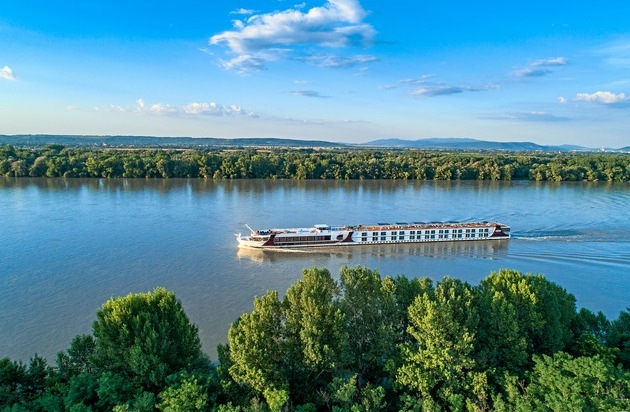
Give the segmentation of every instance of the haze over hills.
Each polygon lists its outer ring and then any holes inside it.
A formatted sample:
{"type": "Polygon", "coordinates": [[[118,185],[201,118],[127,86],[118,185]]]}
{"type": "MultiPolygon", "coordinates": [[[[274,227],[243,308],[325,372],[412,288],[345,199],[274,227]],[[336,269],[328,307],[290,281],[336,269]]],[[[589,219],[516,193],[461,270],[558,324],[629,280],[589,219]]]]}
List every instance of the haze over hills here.
{"type": "Polygon", "coordinates": [[[236,138],[232,139],[222,138],[165,137],[145,136],[124,136],[52,135],[0,135],[0,144],[5,144],[31,146],[40,146],[52,144],[57,144],[74,147],[78,146],[109,147],[190,148],[219,147],[305,147],[347,147],[347,144],[315,140],[303,140],[280,138],[236,138]]]}
{"type": "Polygon", "coordinates": [[[411,148],[432,149],[467,150],[499,150],[522,151],[592,151],[600,150],[576,145],[561,145],[557,146],[547,145],[541,145],[530,142],[506,142],[486,141],[468,138],[430,138],[414,140],[393,139],[381,139],[365,143],[364,146],[377,147],[411,148]]]}
{"type": "MultiPolygon", "coordinates": [[[[402,149],[406,148],[436,150],[489,150],[522,151],[564,152],[579,151],[599,151],[603,149],[566,144],[562,145],[541,145],[531,142],[505,142],[487,141],[468,138],[429,138],[414,140],[409,140],[392,138],[375,140],[366,143],[354,144],[316,140],[304,140],[285,138],[214,138],[135,136],[124,136],[64,135],[0,135],[0,144],[8,144],[20,146],[43,146],[51,144],[57,144],[73,147],[136,147],[159,148],[212,148],[267,147],[290,148],[383,148],[402,149]]],[[[606,148],[607,151],[630,152],[630,145],[619,149],[611,148],[606,148]]]]}

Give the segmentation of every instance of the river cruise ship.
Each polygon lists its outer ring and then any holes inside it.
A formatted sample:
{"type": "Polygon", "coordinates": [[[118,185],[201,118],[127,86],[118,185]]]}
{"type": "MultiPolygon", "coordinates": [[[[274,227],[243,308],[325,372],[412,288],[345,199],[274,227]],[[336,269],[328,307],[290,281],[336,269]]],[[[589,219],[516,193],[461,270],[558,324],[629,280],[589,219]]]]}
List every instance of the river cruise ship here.
{"type": "Polygon", "coordinates": [[[339,226],[331,226],[324,224],[317,224],[310,228],[255,230],[246,225],[250,231],[249,235],[236,234],[239,246],[255,248],[298,248],[332,246],[349,246],[383,244],[438,242],[457,241],[476,241],[506,239],[510,239],[510,228],[506,225],[496,222],[460,222],[451,221],[447,222],[414,222],[378,223],[374,225],[339,226]]]}

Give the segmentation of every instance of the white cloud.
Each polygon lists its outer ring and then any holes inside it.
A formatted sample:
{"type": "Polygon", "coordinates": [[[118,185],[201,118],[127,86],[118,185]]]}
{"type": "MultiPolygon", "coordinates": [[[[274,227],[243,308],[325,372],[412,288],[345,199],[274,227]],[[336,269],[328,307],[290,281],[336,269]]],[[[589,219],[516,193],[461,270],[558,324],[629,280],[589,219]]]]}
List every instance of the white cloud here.
{"type": "Polygon", "coordinates": [[[618,68],[630,68],[630,39],[623,39],[609,44],[598,52],[606,56],[605,61],[608,65],[618,68]]]}
{"type": "Polygon", "coordinates": [[[559,98],[558,96],[558,101],[560,104],[564,104],[568,103],[568,99],[562,96],[560,96],[559,98]]]}
{"type": "Polygon", "coordinates": [[[16,78],[11,68],[7,66],[4,66],[0,71],[0,78],[2,78],[8,80],[15,80],[16,78]]]}
{"type": "Polygon", "coordinates": [[[398,85],[386,84],[388,85],[382,85],[378,87],[380,91],[381,90],[392,90],[398,88],[398,85]]]}
{"type": "Polygon", "coordinates": [[[548,69],[544,69],[533,67],[527,67],[523,68],[512,71],[512,76],[521,78],[524,77],[541,77],[547,74],[552,73],[552,71],[548,69]]]}
{"type": "Polygon", "coordinates": [[[550,67],[563,66],[568,64],[568,59],[564,57],[557,57],[555,58],[534,61],[525,67],[516,69],[512,72],[512,76],[521,78],[524,77],[540,77],[548,74],[554,71],[547,68],[550,67]]]}
{"type": "Polygon", "coordinates": [[[346,57],[333,55],[328,55],[326,56],[313,56],[297,59],[299,60],[303,60],[311,64],[322,67],[333,68],[347,68],[379,61],[378,57],[367,55],[358,55],[346,57]]]}
{"type": "Polygon", "coordinates": [[[480,116],[484,119],[508,121],[527,122],[543,122],[547,123],[552,122],[562,122],[570,119],[565,117],[555,115],[551,113],[542,111],[533,111],[529,112],[509,112],[497,115],[480,116]]]}
{"type": "Polygon", "coordinates": [[[494,85],[478,87],[430,83],[426,83],[418,87],[413,89],[408,93],[412,96],[429,97],[459,94],[466,92],[473,92],[486,91],[498,88],[498,86],[492,86],[494,85]]]}
{"type": "Polygon", "coordinates": [[[576,100],[580,101],[601,103],[607,105],[614,105],[626,103],[630,103],[630,97],[627,97],[624,93],[620,93],[616,94],[611,92],[603,91],[599,91],[590,94],[588,93],[578,93],[576,96],[576,100]]]}
{"type": "Polygon", "coordinates": [[[432,78],[437,76],[434,74],[424,74],[417,78],[411,78],[402,80],[398,82],[401,85],[405,85],[422,84],[426,83],[428,79],[432,78]]]}
{"type": "Polygon", "coordinates": [[[568,64],[568,59],[564,57],[558,57],[556,58],[549,59],[543,60],[539,60],[533,63],[533,65],[538,66],[563,66],[568,64]]]}
{"type": "Polygon", "coordinates": [[[257,115],[251,112],[247,112],[237,105],[220,105],[214,102],[194,102],[183,106],[183,112],[188,115],[224,116],[237,116],[244,115],[250,117],[257,117],[257,115]]]}
{"type": "MultiPolygon", "coordinates": [[[[193,102],[180,106],[162,103],[147,104],[142,98],[137,98],[135,106],[129,106],[111,105],[106,108],[106,110],[125,113],[133,113],[147,115],[168,116],[245,116],[258,119],[258,115],[250,111],[245,110],[240,106],[235,104],[227,105],[223,105],[213,102],[193,102]]],[[[103,108],[95,107],[94,110],[100,110],[103,108]]]]}
{"type": "Polygon", "coordinates": [[[316,91],[310,90],[298,90],[294,91],[290,91],[290,93],[296,96],[308,97],[321,98],[328,98],[331,96],[327,96],[323,95],[316,91]]]}
{"type": "MultiPolygon", "coordinates": [[[[113,105],[113,104],[108,107],[109,112],[110,111],[119,112],[130,112],[134,110],[128,107],[117,105],[113,105]]],[[[101,109],[97,107],[93,108],[97,111],[98,111],[101,109]]]]}
{"type": "Polygon", "coordinates": [[[242,74],[254,71],[257,71],[265,69],[265,62],[268,61],[273,60],[273,56],[268,56],[266,59],[260,56],[246,55],[241,55],[229,60],[220,60],[220,66],[227,70],[233,70],[237,72],[242,74]]]}
{"type": "Polygon", "coordinates": [[[389,90],[396,89],[400,87],[423,85],[428,83],[427,80],[436,76],[433,74],[424,74],[419,77],[415,78],[410,78],[401,80],[394,84],[388,84],[379,86],[379,89],[384,90],[389,90]]]}
{"type": "Polygon", "coordinates": [[[229,114],[239,114],[243,113],[242,109],[240,106],[236,105],[230,105],[226,107],[228,115],[229,114]]]}
{"type": "Polygon", "coordinates": [[[220,115],[222,111],[221,107],[219,107],[214,101],[209,103],[190,103],[184,106],[183,110],[186,114],[197,115],[220,115]]]}
{"type": "Polygon", "coordinates": [[[255,13],[257,11],[252,9],[238,8],[240,9],[235,10],[230,12],[230,14],[243,15],[250,15],[255,13]]]}
{"type": "Polygon", "coordinates": [[[211,37],[210,44],[215,45],[225,44],[236,57],[222,64],[223,68],[244,71],[258,70],[263,67],[265,62],[280,58],[284,54],[294,52],[287,48],[302,46],[333,47],[346,47],[359,43],[368,44],[376,33],[372,26],[362,22],[367,13],[361,6],[358,0],[328,0],[323,6],[312,8],[303,12],[299,7],[269,13],[254,15],[234,25],[234,30],[222,32],[211,37]]]}
{"type": "Polygon", "coordinates": [[[410,91],[411,96],[437,96],[457,94],[462,93],[465,91],[477,91],[476,89],[461,87],[462,86],[440,85],[425,85],[410,91]]]}
{"type": "Polygon", "coordinates": [[[432,97],[459,94],[467,92],[474,92],[487,91],[500,88],[498,85],[492,85],[474,86],[451,84],[429,80],[437,76],[433,74],[425,74],[415,78],[410,78],[398,81],[396,84],[380,86],[380,90],[389,90],[399,88],[407,88],[409,96],[420,97],[432,97]]]}
{"type": "Polygon", "coordinates": [[[325,125],[334,126],[350,124],[370,124],[371,122],[363,120],[346,119],[340,120],[323,119],[313,118],[308,119],[306,118],[282,117],[268,117],[267,120],[273,120],[282,121],[290,124],[313,125],[325,125]]]}
{"type": "Polygon", "coordinates": [[[214,56],[214,53],[210,50],[206,48],[199,48],[198,50],[208,55],[213,56],[214,56]]]}
{"type": "Polygon", "coordinates": [[[110,107],[111,109],[123,112],[133,112],[146,113],[156,115],[171,115],[175,114],[179,112],[178,108],[172,105],[161,103],[155,103],[148,106],[142,98],[138,98],[136,101],[136,105],[135,108],[120,106],[111,105],[110,107]]]}
{"type": "Polygon", "coordinates": [[[160,115],[167,115],[174,114],[178,112],[177,108],[171,105],[159,103],[157,103],[150,106],[149,110],[151,114],[160,115]]]}

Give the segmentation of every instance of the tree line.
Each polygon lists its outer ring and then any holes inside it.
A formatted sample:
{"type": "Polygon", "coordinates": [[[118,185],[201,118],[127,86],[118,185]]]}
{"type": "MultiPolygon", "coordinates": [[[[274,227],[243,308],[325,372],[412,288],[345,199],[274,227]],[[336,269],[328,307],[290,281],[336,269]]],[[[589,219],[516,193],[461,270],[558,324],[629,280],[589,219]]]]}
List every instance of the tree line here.
{"type": "Polygon", "coordinates": [[[163,289],[110,299],[97,312],[92,334],[76,336],[66,351],[59,353],[53,366],[37,355],[27,364],[0,358],[0,411],[211,411],[222,412],[305,411],[585,411],[628,410],[630,393],[630,307],[614,321],[585,309],[577,310],[574,296],[544,277],[510,270],[495,271],[475,286],[449,276],[436,283],[429,278],[381,277],[378,271],[359,266],[342,268],[337,281],[325,268],[307,268],[281,299],[276,290],[254,300],[253,310],[240,316],[229,328],[227,343],[218,347],[218,361],[213,363],[202,353],[197,327],[190,322],[175,294],[163,289]]]}
{"type": "Polygon", "coordinates": [[[50,145],[37,149],[0,146],[0,176],[127,178],[202,178],[225,179],[256,178],[279,179],[401,179],[424,180],[499,180],[526,179],[540,181],[595,181],[630,182],[630,154],[618,153],[538,153],[455,152],[406,150],[297,149],[189,150],[161,149],[96,149],[70,148],[59,145],[50,145]]]}

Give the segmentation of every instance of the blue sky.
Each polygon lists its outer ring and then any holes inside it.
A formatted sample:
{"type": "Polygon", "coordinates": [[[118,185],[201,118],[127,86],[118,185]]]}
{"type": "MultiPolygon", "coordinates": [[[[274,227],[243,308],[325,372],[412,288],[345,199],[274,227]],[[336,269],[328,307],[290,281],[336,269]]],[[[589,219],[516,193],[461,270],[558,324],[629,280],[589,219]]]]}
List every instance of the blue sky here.
{"type": "Polygon", "coordinates": [[[283,137],[348,142],[363,142],[380,138],[466,137],[499,141],[531,141],[542,144],[579,144],[592,147],[622,147],[630,144],[630,1],[587,2],[549,1],[510,2],[494,1],[481,2],[349,0],[286,1],[216,0],[171,2],[63,1],[22,0],[5,2],[0,10],[0,134],[94,134],[214,137],[283,137]]]}

